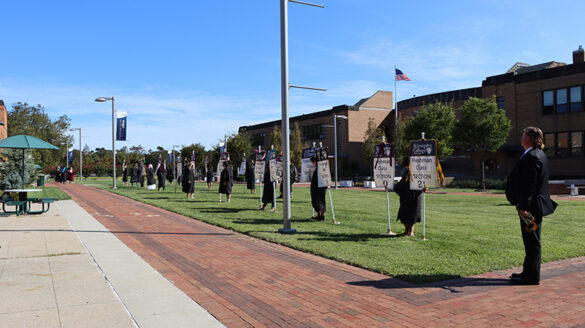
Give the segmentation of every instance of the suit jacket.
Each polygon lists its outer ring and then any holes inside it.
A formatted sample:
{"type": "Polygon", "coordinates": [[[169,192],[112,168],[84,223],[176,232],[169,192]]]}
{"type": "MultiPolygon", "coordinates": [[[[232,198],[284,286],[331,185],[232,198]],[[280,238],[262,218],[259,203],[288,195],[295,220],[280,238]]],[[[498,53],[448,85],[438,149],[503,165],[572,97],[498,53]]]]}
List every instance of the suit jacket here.
{"type": "Polygon", "coordinates": [[[557,205],[550,197],[548,189],[549,175],[549,166],[547,157],[541,149],[534,148],[529,151],[518,161],[508,177],[506,185],[506,197],[511,204],[517,206],[518,209],[529,211],[535,218],[538,223],[542,222],[542,217],[553,213],[557,205]]]}

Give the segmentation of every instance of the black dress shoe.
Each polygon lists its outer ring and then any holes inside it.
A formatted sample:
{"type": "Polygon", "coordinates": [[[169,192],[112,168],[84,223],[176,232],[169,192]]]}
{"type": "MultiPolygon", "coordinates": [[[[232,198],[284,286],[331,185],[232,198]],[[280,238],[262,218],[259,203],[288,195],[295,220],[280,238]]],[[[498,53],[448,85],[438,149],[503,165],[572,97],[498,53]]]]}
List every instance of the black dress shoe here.
{"type": "Polygon", "coordinates": [[[523,273],[512,273],[510,276],[510,278],[521,278],[523,275],[523,273]]]}
{"type": "Polygon", "coordinates": [[[540,285],[540,282],[535,280],[530,280],[522,278],[511,278],[510,281],[512,284],[521,285],[540,285]]]}

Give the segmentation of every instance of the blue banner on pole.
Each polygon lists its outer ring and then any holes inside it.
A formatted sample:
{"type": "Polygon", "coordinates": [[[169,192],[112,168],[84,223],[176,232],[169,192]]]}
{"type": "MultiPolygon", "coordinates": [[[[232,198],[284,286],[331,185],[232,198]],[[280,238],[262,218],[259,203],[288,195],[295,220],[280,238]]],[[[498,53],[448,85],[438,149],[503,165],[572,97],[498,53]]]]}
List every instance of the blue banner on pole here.
{"type": "Polygon", "coordinates": [[[116,140],[119,141],[126,141],[127,118],[127,113],[118,111],[117,114],[117,127],[116,132],[117,130],[116,136],[116,140]]]}
{"type": "Polygon", "coordinates": [[[68,150],[67,155],[68,153],[67,157],[67,161],[69,162],[72,162],[74,158],[73,154],[73,150],[71,149],[72,150],[68,150]]]}
{"type": "Polygon", "coordinates": [[[173,162],[172,151],[168,151],[168,162],[171,163],[173,162]]]}

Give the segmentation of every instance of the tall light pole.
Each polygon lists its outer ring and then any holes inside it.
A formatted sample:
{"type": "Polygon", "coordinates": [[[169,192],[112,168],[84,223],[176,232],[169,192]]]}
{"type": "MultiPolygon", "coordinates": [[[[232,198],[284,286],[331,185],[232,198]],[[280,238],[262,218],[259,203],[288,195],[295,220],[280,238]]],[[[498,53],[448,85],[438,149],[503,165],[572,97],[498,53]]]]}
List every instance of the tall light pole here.
{"type": "Polygon", "coordinates": [[[335,115],[334,113],[333,117],[334,133],[334,145],[335,151],[334,155],[335,155],[334,161],[335,171],[335,189],[339,188],[338,187],[338,156],[337,135],[337,118],[344,119],[348,120],[348,117],[344,115],[335,115]]]}
{"type": "Polygon", "coordinates": [[[79,131],[79,162],[80,168],[79,166],[80,174],[80,181],[81,183],[83,178],[82,161],[82,147],[81,132],[81,128],[71,128],[70,131],[79,131]]]}
{"type": "MultiPolygon", "coordinates": [[[[284,159],[283,164],[283,182],[285,187],[283,187],[283,228],[278,231],[282,233],[295,233],[296,229],[291,229],[290,200],[290,138],[289,115],[289,88],[294,87],[299,88],[299,86],[294,86],[289,84],[288,62],[288,2],[296,3],[323,8],[323,6],[295,0],[280,0],[280,28],[281,58],[281,95],[282,117],[281,121],[283,148],[282,150],[284,159]]],[[[324,91],[323,89],[300,87],[300,88],[309,89],[324,91]]]]}
{"type": "Polygon", "coordinates": [[[66,169],[68,166],[68,154],[69,150],[68,137],[66,139],[66,143],[59,143],[62,145],[66,145],[66,169]]]}
{"type": "Polygon", "coordinates": [[[116,182],[116,163],[115,142],[115,107],[114,102],[115,100],[113,96],[111,97],[99,97],[94,100],[97,102],[105,102],[109,100],[112,102],[112,141],[113,161],[113,189],[117,189],[116,182]]]}

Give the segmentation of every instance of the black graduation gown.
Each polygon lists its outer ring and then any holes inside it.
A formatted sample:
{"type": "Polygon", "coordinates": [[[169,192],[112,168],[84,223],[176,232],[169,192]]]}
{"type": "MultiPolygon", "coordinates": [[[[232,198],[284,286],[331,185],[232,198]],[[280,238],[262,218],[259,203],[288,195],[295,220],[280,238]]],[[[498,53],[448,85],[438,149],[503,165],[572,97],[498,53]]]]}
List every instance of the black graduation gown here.
{"type": "Polygon", "coordinates": [[[158,184],[158,189],[159,191],[161,187],[162,188],[164,192],[165,189],[166,179],[166,176],[167,170],[165,169],[161,166],[157,172],[158,184]]]}
{"type": "Polygon", "coordinates": [[[211,165],[208,165],[207,170],[206,179],[208,184],[209,183],[213,181],[213,169],[211,165]]]}
{"type": "Polygon", "coordinates": [[[318,184],[317,169],[315,169],[312,176],[310,188],[311,194],[311,202],[314,209],[318,212],[326,212],[326,205],[325,194],[327,187],[318,188],[318,184]]]}
{"type": "Polygon", "coordinates": [[[128,168],[126,168],[128,167],[124,168],[123,173],[123,181],[124,183],[128,182],[128,168]]]}
{"type": "Polygon", "coordinates": [[[131,178],[130,182],[133,184],[135,183],[139,183],[139,178],[140,172],[138,168],[137,167],[133,167],[131,173],[131,178]]]}
{"type": "Polygon", "coordinates": [[[227,167],[223,169],[220,176],[220,180],[219,193],[221,193],[229,195],[232,193],[233,181],[233,174],[231,165],[228,165],[227,167]]]}
{"type": "Polygon", "coordinates": [[[188,165],[184,165],[182,172],[182,191],[185,193],[193,193],[194,191],[194,174],[192,170],[190,170],[188,165]]]}
{"type": "Polygon", "coordinates": [[[148,168],[147,173],[147,185],[155,185],[156,183],[155,178],[154,169],[150,168],[148,168]]]}
{"type": "Polygon", "coordinates": [[[399,197],[400,201],[400,205],[399,210],[397,216],[397,220],[401,221],[404,224],[414,224],[421,221],[421,205],[420,196],[423,191],[417,190],[410,190],[410,181],[407,181],[405,174],[400,181],[394,185],[394,191],[399,197]]]}
{"type": "Polygon", "coordinates": [[[141,185],[142,188],[144,186],[145,170],[144,166],[143,164],[139,164],[139,170],[138,181],[141,185]]]}
{"type": "Polygon", "coordinates": [[[270,174],[269,170],[266,170],[264,174],[263,190],[262,199],[263,204],[270,203],[272,203],[275,199],[274,190],[274,186],[272,181],[270,181],[270,174]]]}
{"type": "Polygon", "coordinates": [[[255,190],[255,166],[253,165],[248,165],[246,168],[245,177],[247,185],[247,189],[251,190],[255,190]]]}

